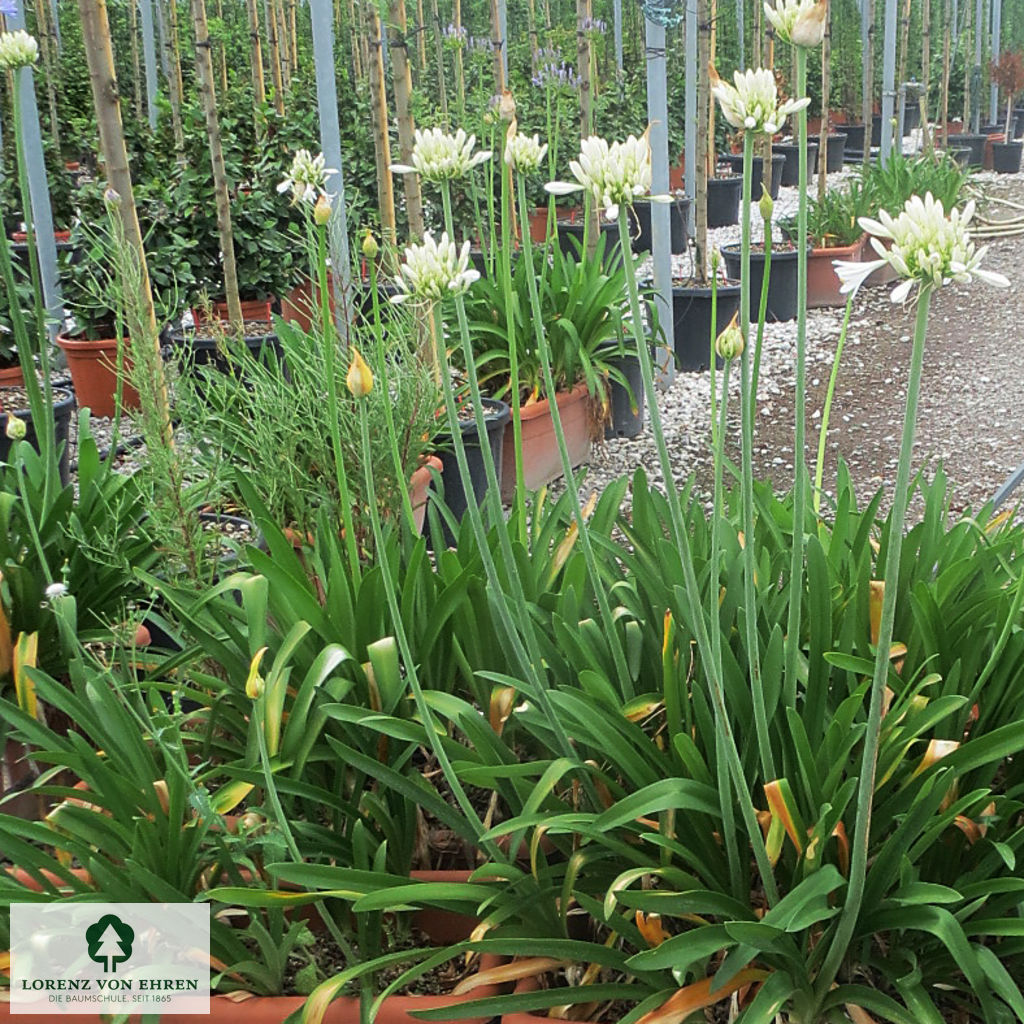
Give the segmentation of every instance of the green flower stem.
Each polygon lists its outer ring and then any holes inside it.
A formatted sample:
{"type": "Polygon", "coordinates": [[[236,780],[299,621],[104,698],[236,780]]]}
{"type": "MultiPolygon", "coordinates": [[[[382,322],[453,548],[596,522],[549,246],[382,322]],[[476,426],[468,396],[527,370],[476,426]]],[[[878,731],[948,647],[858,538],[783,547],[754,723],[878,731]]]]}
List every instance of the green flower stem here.
{"type": "Polygon", "coordinates": [[[358,580],[360,567],[357,539],[355,535],[351,498],[349,490],[341,442],[337,388],[336,362],[338,337],[331,317],[326,260],[326,225],[317,225],[317,267],[320,296],[320,317],[323,334],[327,395],[331,440],[340,495],[341,515],[345,536],[345,545],[353,578],[358,580]]]}
{"type": "MultiPolygon", "coordinates": [[[[750,333],[750,225],[752,180],[753,133],[746,131],[744,137],[741,231],[741,269],[740,321],[744,344],[741,360],[741,381],[742,467],[741,472],[744,574],[744,616],[748,671],[760,763],[764,782],[774,780],[776,776],[769,734],[761,675],[760,640],[758,633],[758,610],[755,579],[757,567],[755,536],[753,486],[753,415],[754,401],[751,395],[750,353],[747,343],[750,333]]],[[[722,514],[716,503],[716,515],[722,514]]]]}
{"type": "Polygon", "coordinates": [[[766,243],[764,270],[761,288],[756,342],[752,360],[750,392],[749,396],[751,421],[756,424],[757,400],[764,335],[767,312],[767,305],[772,258],[771,233],[771,218],[763,218],[763,232],[766,243]]]}
{"type": "Polygon", "coordinates": [[[822,487],[828,428],[841,358],[847,335],[854,296],[851,294],[847,302],[841,331],[827,388],[819,434],[813,493],[813,505],[815,516],[819,516],[822,497],[822,487]]]}
{"type": "MultiPolygon", "coordinates": [[[[669,509],[673,538],[679,552],[683,572],[686,597],[693,614],[693,631],[716,716],[721,725],[725,751],[751,848],[770,906],[778,902],[778,891],[745,776],[726,706],[721,663],[715,660],[694,565],[692,548],[673,474],[673,467],[665,439],[648,341],[643,335],[639,295],[634,273],[626,273],[626,281],[634,336],[637,346],[646,397],[669,509]]],[[[619,212],[620,239],[628,238],[628,209],[623,204],[619,212]]],[[[720,792],[720,801],[727,802],[730,796],[720,792]]],[[[717,606],[717,594],[712,596],[712,603],[717,606]]]]}
{"type": "Polygon", "coordinates": [[[482,838],[485,827],[452,767],[441,737],[447,734],[436,727],[433,714],[420,685],[415,659],[409,644],[395,587],[395,577],[392,572],[376,499],[374,469],[365,400],[357,399],[360,424],[364,475],[376,552],[382,569],[382,579],[396,641],[406,670],[406,676],[428,744],[435,756],[455,799],[467,822],[473,830],[479,844],[491,858],[504,863],[505,856],[494,842],[482,838]]]}
{"type": "MultiPolygon", "coordinates": [[[[522,422],[520,402],[518,325],[518,309],[513,302],[511,259],[511,210],[513,199],[511,193],[510,173],[502,175],[502,250],[500,256],[502,283],[506,307],[506,327],[508,335],[510,378],[509,401],[511,408],[515,464],[514,525],[516,538],[525,548],[527,541],[527,530],[522,442],[522,422]]],[[[521,214],[525,228],[524,235],[524,246],[528,244],[529,234],[529,220],[525,209],[521,214]]],[[[532,270],[532,265],[528,263],[528,270],[532,270]]]]}
{"type": "MultiPolygon", "coordinates": [[[[389,437],[392,441],[391,448],[392,457],[406,521],[410,529],[410,535],[415,536],[416,531],[415,516],[409,491],[409,486],[396,439],[398,435],[395,428],[392,403],[386,400],[383,405],[389,437]]],[[[376,358],[379,373],[383,375],[386,364],[386,357],[383,338],[383,329],[378,291],[378,276],[376,259],[368,259],[376,358]]]]}
{"type": "MultiPolygon", "coordinates": [[[[799,170],[797,234],[797,351],[794,408],[795,425],[794,438],[793,526],[789,600],[784,662],[784,702],[787,707],[795,707],[797,696],[797,668],[799,660],[804,563],[805,493],[806,462],[805,443],[806,419],[806,325],[807,303],[807,116],[806,107],[797,112],[798,138],[798,166],[799,170]]],[[[796,73],[795,97],[806,96],[806,48],[796,45],[794,57],[796,73]]]]}
{"type": "MultiPolygon", "coordinates": [[[[627,664],[620,632],[616,627],[601,574],[586,525],[558,406],[550,350],[543,325],[537,282],[534,274],[528,274],[528,285],[535,339],[542,366],[549,407],[557,445],[580,542],[598,606],[607,642],[611,651],[620,685],[627,699],[632,699],[635,693],[627,664]]],[[[527,214],[525,179],[521,174],[517,180],[521,215],[527,214]]],[[[532,241],[527,233],[524,237],[523,257],[530,269],[533,259],[532,241]]],[[[627,252],[626,244],[621,244],[623,260],[629,260],[625,267],[632,266],[632,254],[627,252]]]]}
{"type": "Polygon", "coordinates": [[[856,804],[856,817],[852,836],[850,870],[847,892],[838,923],[817,979],[815,993],[819,1005],[828,993],[841,965],[854,934],[864,895],[869,849],[869,841],[882,718],[882,707],[890,664],[890,656],[899,583],[900,562],[910,490],[910,474],[932,286],[922,284],[919,296],[900,452],[884,564],[885,585],[856,804]]]}

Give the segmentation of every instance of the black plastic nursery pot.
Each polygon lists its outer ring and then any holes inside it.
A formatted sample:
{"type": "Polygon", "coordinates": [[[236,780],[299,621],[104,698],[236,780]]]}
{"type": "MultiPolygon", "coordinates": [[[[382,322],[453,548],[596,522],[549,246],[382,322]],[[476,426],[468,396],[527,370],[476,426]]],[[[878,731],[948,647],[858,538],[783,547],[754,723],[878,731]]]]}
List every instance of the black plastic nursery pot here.
{"type": "Polygon", "coordinates": [[[920,127],[920,109],[916,99],[912,101],[908,99],[904,111],[904,135],[920,127]]]}
{"type": "MultiPolygon", "coordinates": [[[[171,343],[177,355],[182,372],[192,372],[194,368],[210,366],[225,374],[237,374],[237,369],[230,356],[215,338],[205,337],[191,333],[179,333],[171,334],[171,343]]],[[[281,360],[283,356],[283,349],[277,336],[273,331],[245,336],[244,343],[250,354],[266,362],[271,359],[281,360]]]]}
{"type": "Polygon", "coordinates": [[[847,155],[852,151],[863,153],[866,129],[864,124],[844,124],[841,129],[846,136],[845,153],[847,155]]]}
{"type": "MultiPolygon", "coordinates": [[[[581,254],[584,240],[585,224],[581,213],[578,219],[569,221],[558,220],[557,225],[557,231],[559,247],[562,253],[566,255],[576,256],[581,254]]],[[[619,253],[619,228],[617,222],[608,222],[601,218],[600,230],[605,239],[605,259],[608,260],[619,253]]]]}
{"type": "Polygon", "coordinates": [[[967,162],[970,167],[982,167],[984,163],[985,148],[988,141],[988,136],[984,134],[974,134],[960,133],[962,134],[949,136],[949,148],[962,148],[971,151],[967,162]]]}
{"type": "MultiPolygon", "coordinates": [[[[71,416],[75,407],[75,400],[73,392],[58,388],[53,390],[53,402],[52,411],[55,429],[54,441],[59,453],[58,466],[61,483],[66,486],[70,481],[70,444],[69,440],[71,416]]],[[[29,409],[17,409],[0,412],[0,461],[6,462],[13,442],[8,437],[6,431],[9,419],[12,415],[25,422],[26,428],[25,440],[38,452],[39,448],[38,436],[29,409]]],[[[0,388],[0,401],[5,409],[8,402],[4,399],[8,389],[0,388]]],[[[20,395],[22,388],[16,392],[20,395]]]]}
{"type": "Polygon", "coordinates": [[[1014,109],[1013,139],[1021,139],[1024,135],[1024,109],[1014,109]]]}
{"type": "MultiPolygon", "coordinates": [[[[773,147],[773,155],[780,155],[785,159],[781,177],[781,185],[788,187],[796,187],[799,183],[799,143],[776,143],[773,147]]],[[[818,142],[808,140],[807,146],[807,165],[809,178],[815,173],[817,165],[818,149],[818,142]]]]}
{"type": "Polygon", "coordinates": [[[950,147],[947,151],[948,155],[961,167],[968,167],[971,155],[971,149],[966,147],[950,147]]]}
{"type": "MultiPolygon", "coordinates": [[[[444,503],[460,523],[468,506],[467,493],[473,493],[478,503],[482,502],[487,489],[487,480],[484,458],[475,416],[460,420],[459,427],[465,448],[470,478],[468,482],[462,479],[455,453],[451,434],[446,431],[435,436],[436,453],[442,464],[441,478],[444,490],[444,503]]],[[[498,479],[501,479],[504,434],[512,413],[508,404],[497,399],[483,398],[484,416],[488,442],[494,461],[498,479]]],[[[446,542],[453,544],[454,540],[445,526],[446,542]]]]}
{"type": "Polygon", "coordinates": [[[843,169],[844,160],[847,137],[844,133],[837,132],[828,135],[826,142],[826,173],[836,173],[843,169]]]}
{"type": "MultiPolygon", "coordinates": [[[[707,371],[710,367],[710,356],[712,341],[712,288],[686,285],[673,287],[673,308],[675,359],[677,368],[682,371],[699,372],[707,371]]],[[[718,336],[739,310],[740,300],[740,284],[734,280],[718,284],[715,290],[716,298],[714,337],[718,336]]]]}
{"type": "MultiPolygon", "coordinates": [[[[785,321],[795,319],[797,311],[798,250],[789,243],[775,243],[771,255],[767,301],[767,320],[772,321],[785,321]]],[[[766,261],[765,252],[752,249],[750,256],[750,318],[755,322],[759,313],[761,293],[766,261]]],[[[726,272],[730,278],[740,279],[741,251],[739,244],[722,246],[726,272]]]]}
{"type": "Polygon", "coordinates": [[[628,385],[628,389],[618,380],[610,380],[609,397],[611,409],[611,418],[605,429],[605,439],[636,437],[643,429],[645,410],[645,396],[639,357],[635,356],[623,356],[609,362],[621,371],[628,385]]]}
{"type": "MultiPolygon", "coordinates": [[[[783,174],[786,163],[786,155],[772,151],[772,172],[769,193],[772,199],[778,198],[779,190],[782,183],[783,174]]],[[[762,157],[756,156],[752,158],[752,187],[751,192],[753,201],[759,201],[763,191],[764,170],[762,157]]],[[[724,154],[719,157],[719,162],[728,165],[731,171],[738,175],[742,175],[743,167],[743,154],[724,154]]]]}
{"type": "Polygon", "coordinates": [[[992,147],[993,157],[993,170],[999,173],[1018,173],[1021,168],[1022,151],[1024,151],[1024,141],[1012,141],[1014,142],[993,143],[992,147]]]}
{"type": "Polygon", "coordinates": [[[707,182],[707,223],[709,228],[714,228],[738,224],[742,185],[741,175],[709,178],[707,182]]]}
{"type": "MultiPolygon", "coordinates": [[[[631,208],[629,216],[632,252],[636,253],[651,252],[653,248],[651,221],[651,202],[647,200],[636,200],[631,208]]],[[[687,252],[690,199],[684,196],[673,196],[673,201],[669,206],[671,233],[671,253],[677,255],[687,252]]]]}

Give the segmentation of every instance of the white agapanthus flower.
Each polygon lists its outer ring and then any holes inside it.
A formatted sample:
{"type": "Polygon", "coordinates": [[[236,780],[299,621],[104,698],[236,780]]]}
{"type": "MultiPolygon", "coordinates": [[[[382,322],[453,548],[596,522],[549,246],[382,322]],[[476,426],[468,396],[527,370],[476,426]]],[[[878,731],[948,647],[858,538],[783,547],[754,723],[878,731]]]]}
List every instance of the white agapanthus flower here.
{"type": "Polygon", "coordinates": [[[416,129],[411,165],[391,164],[389,170],[401,174],[417,173],[427,180],[435,182],[449,181],[465,176],[470,170],[491,158],[491,151],[473,152],[476,142],[475,134],[467,136],[464,130],[460,128],[452,135],[436,127],[426,130],[416,129]]]}
{"type": "Polygon", "coordinates": [[[68,593],[68,589],[67,585],[61,582],[55,582],[48,585],[45,589],[44,594],[47,600],[53,600],[64,596],[68,593]]]}
{"type": "Polygon", "coordinates": [[[464,293],[480,276],[478,271],[469,267],[470,241],[465,241],[460,251],[446,233],[442,233],[439,241],[435,241],[431,234],[427,233],[422,244],[409,246],[405,251],[405,261],[400,269],[400,275],[396,282],[399,292],[390,298],[392,303],[399,304],[412,299],[430,303],[443,300],[446,296],[464,293]]]}
{"type": "Polygon", "coordinates": [[[578,161],[570,161],[570,168],[578,183],[556,181],[547,183],[544,188],[553,195],[566,195],[583,190],[590,191],[599,207],[604,210],[606,219],[610,221],[617,219],[620,206],[629,205],[638,197],[649,197],[653,202],[672,202],[669,196],[650,196],[652,178],[650,149],[647,131],[641,137],[629,136],[626,141],[609,143],[601,137],[592,136],[582,140],[578,161]]]}
{"type": "Polygon", "coordinates": [[[4,69],[13,70],[34,65],[38,58],[39,49],[37,41],[23,29],[9,32],[0,33],[0,68],[4,69]]]}
{"type": "Polygon", "coordinates": [[[827,17],[827,0],[775,0],[764,4],[765,14],[781,39],[799,46],[814,47],[821,44],[824,34],[827,17]]]}
{"type": "Polygon", "coordinates": [[[540,144],[539,135],[528,136],[519,134],[514,121],[508,134],[504,155],[504,162],[515,171],[522,174],[535,173],[539,168],[548,150],[547,144],[540,144]]]}
{"type": "Polygon", "coordinates": [[[873,237],[869,240],[879,258],[869,262],[832,261],[844,295],[855,292],[874,271],[888,264],[904,279],[892,290],[892,302],[904,302],[915,285],[937,287],[952,282],[967,284],[975,278],[994,286],[1008,287],[1009,281],[1001,274],[981,269],[980,264],[988,248],[976,249],[967,229],[974,214],[975,204],[970,200],[962,212],[954,208],[947,216],[941,203],[928,192],[924,199],[914,196],[906,202],[904,209],[895,219],[886,211],[879,211],[879,220],[863,217],[859,219],[860,226],[873,237]]]}
{"type": "Polygon", "coordinates": [[[811,100],[807,97],[780,102],[773,72],[767,69],[735,71],[733,85],[719,77],[713,64],[709,64],[711,91],[720,104],[724,117],[733,127],[771,136],[780,131],[788,116],[808,106],[811,100]]]}
{"type": "Polygon", "coordinates": [[[305,203],[315,205],[321,195],[326,192],[326,175],[338,172],[325,167],[325,159],[322,153],[314,157],[309,150],[301,149],[296,152],[288,176],[276,186],[279,193],[291,191],[294,205],[305,203]]]}

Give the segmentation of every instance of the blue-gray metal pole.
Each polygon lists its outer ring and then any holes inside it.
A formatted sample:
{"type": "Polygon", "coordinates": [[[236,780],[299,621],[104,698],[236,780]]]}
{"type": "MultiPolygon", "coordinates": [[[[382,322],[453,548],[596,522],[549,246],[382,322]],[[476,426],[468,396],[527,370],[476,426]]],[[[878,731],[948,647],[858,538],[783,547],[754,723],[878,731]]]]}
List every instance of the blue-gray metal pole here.
{"type": "MultiPolygon", "coordinates": [[[[645,18],[645,37],[647,56],[647,82],[648,120],[651,127],[649,138],[652,158],[652,195],[666,195],[669,191],[669,169],[666,28],[645,18]]],[[[658,384],[665,387],[671,385],[675,374],[672,293],[671,240],[670,206],[651,202],[650,207],[653,267],[658,319],[665,333],[665,347],[658,350],[658,384]]]]}
{"type": "MultiPolygon", "coordinates": [[[[895,111],[895,85],[897,26],[897,7],[896,0],[885,0],[884,42],[883,57],[883,80],[881,120],[881,163],[888,163],[893,147],[893,129],[892,124],[895,111]]],[[[899,147],[902,149],[902,139],[899,147]]]]}
{"type": "Polygon", "coordinates": [[[148,120],[151,128],[155,130],[157,121],[157,92],[158,88],[157,77],[155,35],[153,0],[139,0],[140,25],[142,34],[146,87],[148,120]]]}
{"type": "Polygon", "coordinates": [[[337,91],[333,56],[334,50],[333,23],[334,12],[332,0],[310,0],[310,6],[321,145],[326,164],[331,170],[326,183],[333,200],[330,236],[331,240],[331,256],[337,313],[338,317],[350,306],[351,292],[351,265],[341,149],[337,91]]]}
{"type": "MultiPolygon", "coordinates": [[[[52,322],[48,327],[51,339],[62,321],[64,312],[57,268],[57,257],[53,220],[34,83],[33,69],[23,68],[17,72],[21,76],[20,91],[20,118],[23,132],[31,209],[44,303],[52,322]]],[[[25,28],[24,12],[20,2],[14,13],[7,16],[7,28],[12,31],[25,28]]]]}
{"type": "Polygon", "coordinates": [[[975,48],[974,63],[971,80],[971,111],[972,131],[980,133],[982,103],[981,88],[983,44],[984,26],[984,0],[976,0],[974,34],[975,48]]]}
{"type": "Polygon", "coordinates": [[[619,72],[623,71],[624,62],[623,47],[623,29],[622,0],[614,0],[613,5],[613,22],[614,42],[616,61],[616,65],[619,72]]]}
{"type": "Polygon", "coordinates": [[[685,186],[686,194],[691,200],[689,210],[689,229],[692,235],[694,225],[697,111],[696,83],[697,61],[697,13],[696,0],[686,0],[685,31],[686,57],[685,80],[685,186]]]}
{"type": "Polygon", "coordinates": [[[505,82],[507,88],[509,81],[508,54],[509,46],[508,33],[507,0],[498,0],[499,25],[501,36],[501,57],[505,82]]]}
{"type": "MultiPolygon", "coordinates": [[[[738,65],[740,70],[745,70],[746,66],[745,61],[745,0],[736,0],[736,18],[738,41],[738,65]]],[[[862,4],[864,0],[859,0],[862,4]]]]}
{"type": "MultiPolygon", "coordinates": [[[[998,59],[1000,54],[1001,38],[1001,24],[1002,0],[992,0],[991,15],[991,52],[993,60],[998,59]]],[[[990,86],[990,123],[995,124],[1000,122],[998,86],[994,83],[990,86]]]]}
{"type": "Polygon", "coordinates": [[[58,54],[62,53],[62,41],[59,16],[58,4],[58,0],[51,0],[51,15],[53,20],[54,32],[58,54]]]}

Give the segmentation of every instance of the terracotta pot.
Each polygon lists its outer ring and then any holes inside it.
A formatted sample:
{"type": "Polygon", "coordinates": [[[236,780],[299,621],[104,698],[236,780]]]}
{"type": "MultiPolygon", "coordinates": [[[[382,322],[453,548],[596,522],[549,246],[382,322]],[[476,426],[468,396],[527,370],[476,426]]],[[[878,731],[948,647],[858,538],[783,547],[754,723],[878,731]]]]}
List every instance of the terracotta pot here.
{"type": "MultiPolygon", "coordinates": [[[[312,280],[306,277],[281,299],[281,318],[287,322],[294,322],[303,332],[308,332],[315,320],[319,323],[318,288],[315,296],[312,280]]],[[[335,302],[333,292],[333,279],[329,272],[328,287],[330,291],[330,308],[333,315],[335,308],[335,302]]]]}
{"type": "MultiPolygon", "coordinates": [[[[522,426],[522,449],[524,469],[524,486],[529,490],[535,490],[562,476],[562,463],[555,437],[549,402],[547,399],[520,407],[522,426]]],[[[582,382],[568,392],[560,392],[557,396],[557,404],[572,465],[577,466],[589,457],[593,428],[588,389],[582,382]]],[[[510,425],[504,435],[501,480],[502,501],[510,501],[516,488],[516,462],[514,446],[514,432],[510,425]]]]}
{"type": "MultiPolygon", "coordinates": [[[[864,282],[866,286],[881,286],[890,284],[898,280],[899,276],[898,272],[890,266],[886,264],[870,274],[864,282]]],[[[865,240],[862,259],[868,263],[878,258],[869,240],[865,240]]],[[[890,240],[882,240],[883,245],[888,249],[892,245],[890,240]]]]}
{"type": "Polygon", "coordinates": [[[547,237],[548,207],[536,207],[529,215],[529,222],[530,236],[532,241],[539,244],[545,242],[547,237]]]}
{"type": "MultiPolygon", "coordinates": [[[[0,753],[0,799],[19,790],[31,782],[32,771],[26,757],[28,750],[25,745],[14,740],[7,740],[0,753]]],[[[8,814],[27,820],[35,820],[44,809],[44,797],[30,792],[23,793],[0,804],[0,813],[8,814]]],[[[4,856],[3,845],[0,840],[0,856],[4,856]]]]}
{"type": "MultiPolygon", "coordinates": [[[[271,313],[272,299],[244,300],[240,302],[243,320],[271,322],[271,313]]],[[[215,301],[211,303],[213,318],[225,321],[229,320],[228,306],[226,301],[215,301]]],[[[192,315],[195,323],[201,323],[205,319],[201,310],[193,308],[192,315]]]]}
{"type": "Polygon", "coordinates": [[[1005,133],[999,132],[988,133],[984,149],[983,166],[984,170],[992,170],[994,165],[993,143],[1003,143],[1005,140],[1005,133]]]}
{"type": "Polygon", "coordinates": [[[428,492],[432,479],[431,469],[440,473],[443,468],[442,460],[436,456],[429,456],[424,464],[415,470],[410,480],[410,495],[417,534],[421,533],[425,517],[428,492]]]}
{"type": "MultiPolygon", "coordinates": [[[[500,1024],[551,1024],[551,1021],[561,1019],[548,1016],[546,1011],[538,1009],[537,1011],[523,1011],[503,1014],[500,1019],[500,1024]]],[[[527,977],[517,981],[513,990],[515,994],[523,994],[535,992],[539,989],[540,985],[536,977],[527,977]]]]}
{"type": "Polygon", "coordinates": [[[81,168],[80,161],[65,161],[65,169],[70,172],[78,172],[81,168]]]}
{"type": "Polygon", "coordinates": [[[25,382],[23,371],[19,363],[13,366],[0,369],[0,387],[12,386],[17,387],[23,386],[25,382]]]}
{"type": "Polygon", "coordinates": [[[862,261],[868,236],[864,235],[850,246],[813,248],[809,255],[807,269],[807,308],[841,307],[846,305],[846,297],[840,294],[840,283],[832,264],[832,260],[862,261]]]}
{"type": "MultiPolygon", "coordinates": [[[[65,355],[74,385],[78,407],[88,406],[95,417],[113,417],[116,409],[118,343],[116,339],[103,339],[93,340],[72,338],[58,333],[57,343],[65,355]]],[[[122,409],[134,409],[139,407],[139,395],[127,378],[131,365],[126,356],[122,393],[122,409]]]]}
{"type": "MultiPolygon", "coordinates": [[[[53,232],[55,244],[60,245],[64,245],[70,242],[71,233],[70,230],[56,230],[53,232]]],[[[27,232],[13,232],[11,236],[13,243],[21,245],[26,244],[28,239],[27,232]]]]}

